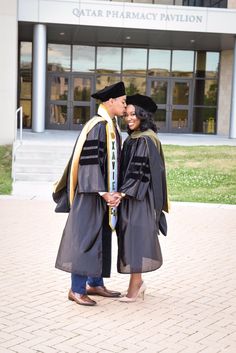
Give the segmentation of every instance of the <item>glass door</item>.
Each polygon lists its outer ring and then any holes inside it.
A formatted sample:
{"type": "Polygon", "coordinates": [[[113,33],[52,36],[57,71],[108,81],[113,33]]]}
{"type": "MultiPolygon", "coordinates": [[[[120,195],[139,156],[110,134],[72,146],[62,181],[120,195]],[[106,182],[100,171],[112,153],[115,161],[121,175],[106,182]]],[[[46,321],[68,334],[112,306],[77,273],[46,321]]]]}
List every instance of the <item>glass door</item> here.
{"type": "Polygon", "coordinates": [[[148,80],[147,89],[147,93],[156,103],[158,107],[157,111],[154,117],[160,132],[182,132],[180,133],[190,132],[190,130],[192,119],[191,115],[192,111],[191,105],[192,99],[192,81],[188,79],[178,79],[166,78],[160,79],[152,78],[148,80]]]}
{"type": "Polygon", "coordinates": [[[171,79],[170,108],[169,132],[176,132],[185,133],[190,132],[191,121],[192,119],[191,115],[192,111],[191,107],[192,97],[192,84],[191,80],[185,79],[171,79]]]}
{"type": "Polygon", "coordinates": [[[48,78],[48,97],[46,127],[50,129],[75,130],[82,129],[83,125],[94,115],[95,109],[95,104],[91,98],[91,95],[94,89],[94,80],[93,76],[67,73],[69,74],[51,74],[48,78]]]}
{"type": "Polygon", "coordinates": [[[83,76],[74,74],[71,81],[72,85],[71,90],[71,99],[70,104],[71,112],[71,129],[82,129],[83,125],[94,115],[95,111],[95,105],[94,100],[90,99],[94,89],[94,80],[93,76],[83,76]]]}
{"type": "Polygon", "coordinates": [[[46,118],[46,128],[57,129],[69,129],[69,107],[68,103],[69,97],[69,76],[66,74],[54,74],[49,76],[48,81],[48,100],[46,118]]]}
{"type": "Polygon", "coordinates": [[[147,85],[147,93],[156,103],[158,108],[156,113],[155,114],[154,118],[156,122],[160,132],[167,132],[168,130],[168,110],[169,84],[169,80],[167,79],[149,79],[147,85]]]}

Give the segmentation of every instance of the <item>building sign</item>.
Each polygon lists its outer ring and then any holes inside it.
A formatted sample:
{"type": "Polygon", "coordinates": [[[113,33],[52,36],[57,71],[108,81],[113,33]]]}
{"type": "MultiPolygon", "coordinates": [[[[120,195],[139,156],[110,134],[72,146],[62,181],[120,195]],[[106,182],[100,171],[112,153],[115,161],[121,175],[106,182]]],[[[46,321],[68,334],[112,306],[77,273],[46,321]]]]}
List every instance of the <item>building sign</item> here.
{"type": "Polygon", "coordinates": [[[143,29],[193,32],[224,33],[236,33],[236,10],[208,8],[176,6],[168,6],[152,4],[108,1],[82,0],[18,0],[18,20],[40,23],[49,23],[94,26],[143,29]]]}
{"type": "Polygon", "coordinates": [[[77,18],[87,17],[112,19],[116,18],[116,19],[139,20],[151,21],[170,22],[174,22],[197,23],[203,23],[203,15],[185,14],[181,14],[167,13],[159,11],[146,12],[140,11],[128,11],[106,10],[95,10],[91,8],[84,8],[80,9],[75,7],[72,12],[74,16],[79,17],[77,18]]]}

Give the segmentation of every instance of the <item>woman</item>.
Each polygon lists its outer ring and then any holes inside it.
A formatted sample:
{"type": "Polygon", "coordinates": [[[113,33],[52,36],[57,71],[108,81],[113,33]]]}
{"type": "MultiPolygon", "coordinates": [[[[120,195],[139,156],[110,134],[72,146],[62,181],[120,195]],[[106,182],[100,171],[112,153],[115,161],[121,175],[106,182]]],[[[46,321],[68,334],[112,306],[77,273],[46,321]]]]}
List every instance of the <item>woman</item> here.
{"type": "Polygon", "coordinates": [[[128,132],[129,136],[124,143],[121,161],[121,185],[119,190],[123,198],[119,210],[119,218],[117,230],[118,240],[118,263],[117,261],[118,272],[131,274],[127,295],[121,298],[120,301],[125,302],[134,302],[140,294],[144,298],[146,287],[142,279],[142,273],[152,271],[161,267],[162,263],[162,256],[158,236],[160,230],[166,236],[167,226],[163,210],[168,213],[166,180],[164,160],[161,145],[156,134],[157,128],[153,120],[153,114],[158,108],[151,98],[138,94],[131,96],[127,96],[127,106],[125,120],[128,126],[128,132]]]}

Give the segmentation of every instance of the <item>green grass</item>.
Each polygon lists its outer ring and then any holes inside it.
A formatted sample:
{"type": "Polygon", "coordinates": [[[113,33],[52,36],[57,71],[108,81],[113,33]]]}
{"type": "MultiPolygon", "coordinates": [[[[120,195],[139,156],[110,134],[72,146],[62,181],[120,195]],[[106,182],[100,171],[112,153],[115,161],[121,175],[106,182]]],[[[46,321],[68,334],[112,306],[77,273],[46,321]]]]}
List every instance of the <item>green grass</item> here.
{"type": "Polygon", "coordinates": [[[163,147],[166,161],[169,197],[173,201],[201,202],[231,204],[236,204],[236,147],[226,146],[199,146],[189,147],[165,145],[163,147]]]}
{"type": "Polygon", "coordinates": [[[10,194],[12,189],[11,169],[12,157],[12,147],[10,146],[0,146],[0,194],[10,194]]]}
{"type": "MultiPolygon", "coordinates": [[[[166,163],[169,195],[171,201],[203,202],[208,203],[236,204],[236,147],[224,146],[195,146],[187,147],[183,146],[163,145],[166,163]]],[[[10,194],[12,189],[11,170],[11,146],[0,146],[0,194],[10,194]]]]}

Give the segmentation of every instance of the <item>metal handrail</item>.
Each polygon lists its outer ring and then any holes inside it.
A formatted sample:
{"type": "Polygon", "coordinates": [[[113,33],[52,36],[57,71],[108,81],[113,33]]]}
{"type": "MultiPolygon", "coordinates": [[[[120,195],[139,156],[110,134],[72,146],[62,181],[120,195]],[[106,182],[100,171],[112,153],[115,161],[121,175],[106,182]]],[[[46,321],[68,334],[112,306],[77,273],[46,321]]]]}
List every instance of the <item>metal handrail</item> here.
{"type": "Polygon", "coordinates": [[[20,112],[20,129],[19,127],[20,133],[20,142],[22,145],[23,137],[23,110],[21,105],[16,111],[15,116],[15,142],[17,138],[17,124],[18,112],[20,112]]]}
{"type": "Polygon", "coordinates": [[[15,181],[15,164],[16,152],[18,148],[22,145],[23,141],[23,110],[21,105],[16,111],[15,114],[15,125],[14,138],[12,152],[12,174],[13,184],[15,181]],[[19,127],[20,133],[20,144],[17,145],[16,143],[17,139],[17,125],[18,114],[20,111],[20,129],[19,127]]]}

